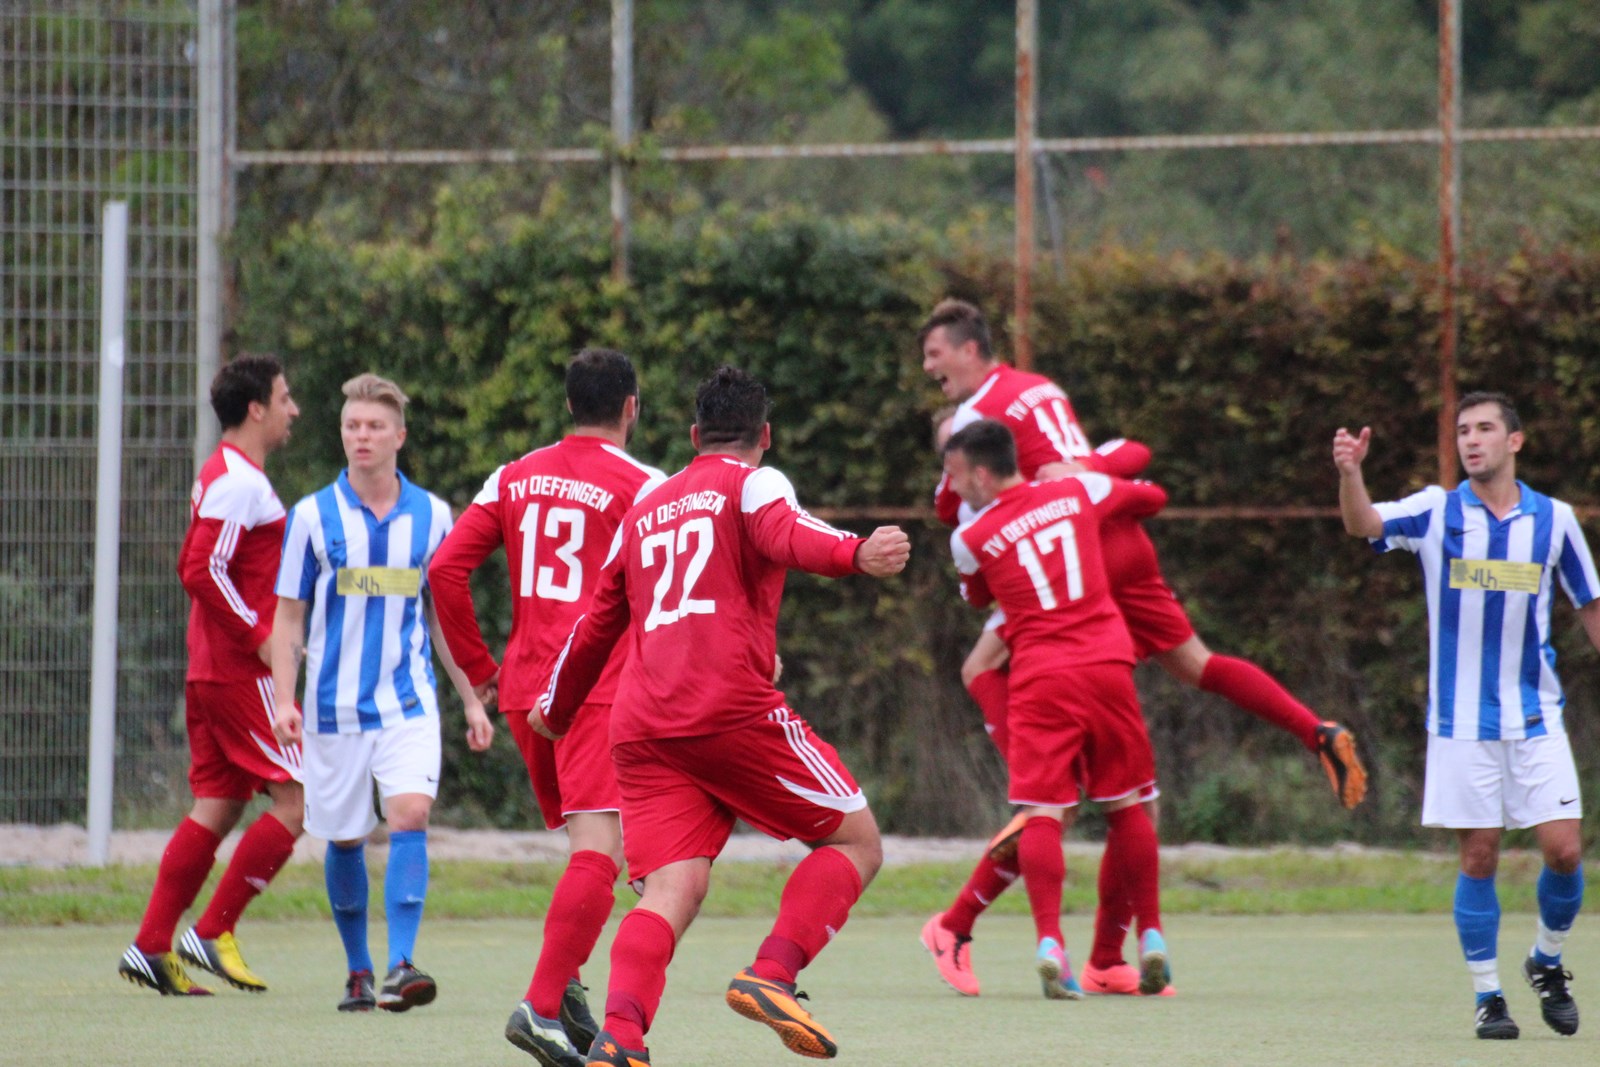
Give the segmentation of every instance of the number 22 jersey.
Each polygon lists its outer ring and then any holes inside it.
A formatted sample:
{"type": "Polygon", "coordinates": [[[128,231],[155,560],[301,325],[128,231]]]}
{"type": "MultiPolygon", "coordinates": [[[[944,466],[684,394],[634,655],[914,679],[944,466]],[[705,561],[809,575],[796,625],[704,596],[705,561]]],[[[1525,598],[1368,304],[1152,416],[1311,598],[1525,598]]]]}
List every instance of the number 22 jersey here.
{"type": "Polygon", "coordinates": [[[778,617],[786,571],[792,567],[832,578],[856,572],[854,556],[863,540],[829,526],[798,507],[790,480],[774,468],[753,468],[725,454],[701,455],[638,502],[624,518],[612,556],[598,582],[588,613],[580,620],[552,678],[547,720],[557,732],[565,731],[618,640],[627,642],[628,655],[612,706],[611,741],[614,746],[635,740],[715,734],[749,725],[786,704],[772,683],[778,617]]]}

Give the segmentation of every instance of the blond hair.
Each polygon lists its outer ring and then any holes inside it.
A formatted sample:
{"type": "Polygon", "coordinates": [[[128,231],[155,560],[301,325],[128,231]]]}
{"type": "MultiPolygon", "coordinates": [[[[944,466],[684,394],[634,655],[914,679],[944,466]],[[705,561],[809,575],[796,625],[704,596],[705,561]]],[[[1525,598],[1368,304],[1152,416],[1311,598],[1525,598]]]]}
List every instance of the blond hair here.
{"type": "Polygon", "coordinates": [[[347,402],[369,402],[382,404],[393,410],[401,427],[405,425],[405,408],[409,399],[396,383],[367,371],[343,383],[342,390],[347,402]]]}

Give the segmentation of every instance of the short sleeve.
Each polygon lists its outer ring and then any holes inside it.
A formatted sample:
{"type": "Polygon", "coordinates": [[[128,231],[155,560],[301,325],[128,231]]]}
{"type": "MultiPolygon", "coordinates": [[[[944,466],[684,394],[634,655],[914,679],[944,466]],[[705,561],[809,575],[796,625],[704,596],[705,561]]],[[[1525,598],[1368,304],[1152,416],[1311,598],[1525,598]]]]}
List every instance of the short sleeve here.
{"type": "Polygon", "coordinates": [[[1440,486],[1430,486],[1401,500],[1373,504],[1383,522],[1383,533],[1377,538],[1371,539],[1370,544],[1380,553],[1395,549],[1417,552],[1429,536],[1442,537],[1442,531],[1434,529],[1434,523],[1441,521],[1441,510],[1447,494],[1440,486]]]}

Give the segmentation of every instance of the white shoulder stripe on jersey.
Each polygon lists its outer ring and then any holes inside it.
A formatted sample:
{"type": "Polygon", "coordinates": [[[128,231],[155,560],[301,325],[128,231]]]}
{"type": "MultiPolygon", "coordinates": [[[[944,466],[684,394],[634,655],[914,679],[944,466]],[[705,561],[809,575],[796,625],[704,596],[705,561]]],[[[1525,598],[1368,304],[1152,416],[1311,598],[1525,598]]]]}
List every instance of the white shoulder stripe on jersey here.
{"type": "Polygon", "coordinates": [[[1093,472],[1079,472],[1074,475],[1082,484],[1092,503],[1098,505],[1110,494],[1112,487],[1111,480],[1105,475],[1093,472]]]}
{"type": "Polygon", "coordinates": [[[977,572],[979,568],[978,561],[966,544],[962,533],[968,526],[964,524],[951,534],[951,549],[954,562],[958,572],[964,575],[971,575],[977,572]]]}
{"type": "Polygon", "coordinates": [[[793,507],[799,510],[792,484],[781,471],[770,467],[763,467],[757,469],[744,483],[741,499],[741,511],[750,514],[779,499],[785,500],[793,507]]]}
{"type": "Polygon", "coordinates": [[[472,503],[485,506],[498,502],[498,496],[499,482],[506,465],[502,464],[493,471],[485,481],[479,492],[474,498],[472,503]]]}
{"type": "Polygon", "coordinates": [[[627,462],[655,481],[665,480],[666,475],[661,470],[643,463],[622,449],[608,443],[602,443],[601,447],[605,451],[627,462]]]}

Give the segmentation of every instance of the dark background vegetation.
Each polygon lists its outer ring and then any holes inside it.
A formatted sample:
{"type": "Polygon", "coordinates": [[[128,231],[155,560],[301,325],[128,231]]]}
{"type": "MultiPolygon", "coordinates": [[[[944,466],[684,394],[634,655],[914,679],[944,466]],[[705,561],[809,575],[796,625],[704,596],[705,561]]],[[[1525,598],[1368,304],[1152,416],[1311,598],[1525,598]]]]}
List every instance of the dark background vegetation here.
{"type": "MultiPolygon", "coordinates": [[[[496,229],[460,206],[439,211],[427,239],[352,244],[313,226],[289,230],[244,273],[240,344],[283,353],[304,415],[273,476],[287,501],[329,479],[343,461],[337,441],[338,383],[369,367],[397,377],[415,398],[403,467],[422,484],[463,506],[494,466],[563,432],[561,370],[580,345],[613,344],[632,354],[643,374],[643,416],[633,450],[670,471],[687,459],[693,385],[718,363],[730,360],[763,376],[775,397],[773,463],[788,472],[810,507],[922,506],[936,477],[927,417],[943,401],[919,371],[914,328],[934,299],[954,292],[1003,310],[1009,294],[1008,270],[944,234],[895,222],[833,219],[801,211],[715,215],[697,227],[644,226],[629,288],[610,283],[604,229],[584,222],[506,218],[496,229]]],[[[1151,472],[1181,505],[1334,504],[1330,440],[1335,426],[1374,426],[1369,482],[1380,499],[1397,497],[1430,482],[1437,471],[1434,270],[1390,249],[1337,261],[1167,256],[1107,250],[1075,259],[1041,290],[1038,365],[1066,385],[1092,438],[1131,435],[1154,448],[1151,472]]],[[[1211,696],[1179,688],[1148,666],[1138,676],[1160,761],[1168,840],[1410,843],[1428,839],[1417,830],[1428,634],[1416,563],[1408,556],[1376,558],[1332,519],[1150,523],[1170,577],[1211,647],[1258,660],[1321,712],[1356,729],[1374,779],[1367,803],[1350,817],[1337,808],[1312,759],[1291,739],[1211,696]]],[[[956,672],[983,619],[957,601],[944,528],[924,520],[909,523],[917,547],[908,572],[892,581],[791,579],[779,631],[787,693],[858,771],[886,830],[917,833],[980,833],[1002,813],[1003,776],[956,672]]],[[[1507,263],[1466,272],[1462,382],[1510,391],[1522,401],[1530,440],[1519,469],[1529,483],[1575,502],[1593,502],[1600,452],[1595,402],[1600,380],[1600,255],[1528,247],[1507,263]]],[[[455,708],[446,711],[451,783],[442,800],[444,817],[523,827],[532,819],[514,749],[501,743],[487,761],[466,754],[455,708]]],[[[1596,660],[1567,606],[1555,622],[1578,760],[1595,788],[1596,660]]],[[[478,585],[485,623],[501,634],[508,623],[504,576],[488,568],[478,585]]]]}

